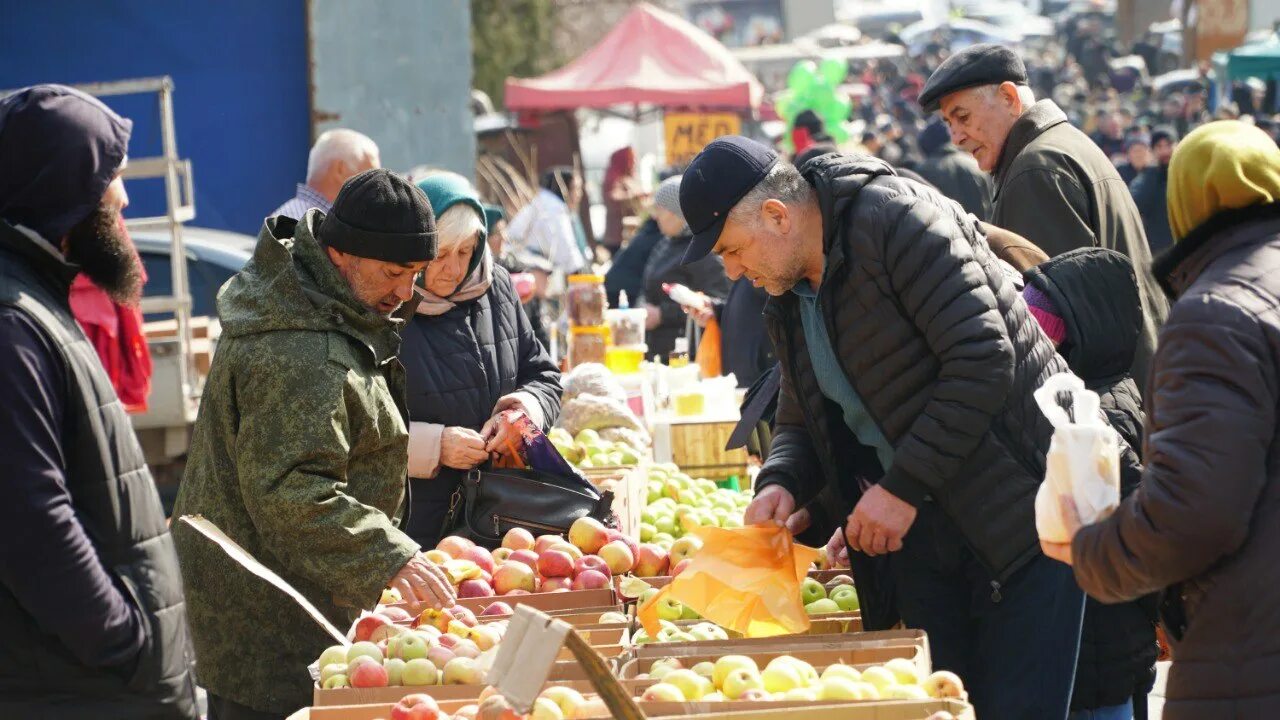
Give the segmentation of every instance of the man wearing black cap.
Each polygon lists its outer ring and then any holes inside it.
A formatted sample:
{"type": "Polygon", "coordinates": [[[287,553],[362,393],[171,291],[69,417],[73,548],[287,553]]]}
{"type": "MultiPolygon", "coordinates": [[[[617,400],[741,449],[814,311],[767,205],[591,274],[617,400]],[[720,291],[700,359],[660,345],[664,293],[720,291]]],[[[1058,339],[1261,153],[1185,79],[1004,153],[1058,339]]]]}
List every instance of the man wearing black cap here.
{"type": "Polygon", "coordinates": [[[1150,271],[1151,255],[1140,217],[1128,189],[1112,163],[1086,135],[1070,124],[1062,110],[1051,100],[1034,100],[1022,61],[1012,50],[995,44],[980,44],[964,49],[945,60],[927,82],[918,100],[928,113],[939,109],[950,129],[953,142],[974,155],[983,171],[993,174],[995,182],[991,223],[1026,237],[1052,257],[1081,247],[1106,247],[1128,256],[1137,271],[1145,325],[1133,368],[1135,379],[1143,387],[1156,340],[1156,333],[1168,312],[1167,302],[1150,271]]]}
{"type": "Polygon", "coordinates": [[[1031,395],[1046,378],[1067,368],[1033,320],[1007,272],[986,245],[978,222],[934,189],[901,178],[883,161],[863,155],[827,155],[808,160],[802,173],[758,143],[737,136],[712,141],[684,174],[680,201],[694,235],[685,261],[717,253],[731,278],[746,277],[772,295],[763,314],[782,369],[774,439],[745,520],[784,524],[811,545],[846,539],[867,628],[884,629],[899,621],[928,632],[935,665],[962,674],[982,718],[1065,718],[1079,641],[1083,597],[1072,578],[1039,552],[1032,502],[1043,475],[1050,428],[1031,395]]]}
{"type": "MultiPolygon", "coordinates": [[[[406,601],[451,605],[454,595],[441,569],[421,556],[419,546],[397,527],[408,477],[404,371],[397,358],[400,345],[398,310],[413,297],[413,280],[437,253],[435,221],[428,199],[418,188],[390,172],[376,168],[345,182],[328,216],[313,208],[297,221],[281,216],[267,219],[252,260],[220,292],[217,307],[224,328],[203,396],[174,515],[202,514],[305,595],[339,627],[346,628],[360,608],[373,607],[385,586],[397,589],[406,601]]],[[[282,718],[310,702],[312,682],[306,669],[332,641],[290,598],[248,572],[184,524],[175,530],[197,653],[199,682],[209,691],[210,720],[282,718]]]]}
{"type": "Polygon", "coordinates": [[[5,395],[0,404],[0,497],[0,711],[3,718],[81,718],[173,720],[198,717],[191,651],[176,555],[156,490],[130,422],[95,351],[78,326],[68,303],[71,284],[81,271],[119,302],[137,304],[141,288],[138,256],[122,226],[121,212],[129,202],[121,176],[132,125],[96,99],[64,85],[28,87],[0,101],[0,369],[5,395]]]}

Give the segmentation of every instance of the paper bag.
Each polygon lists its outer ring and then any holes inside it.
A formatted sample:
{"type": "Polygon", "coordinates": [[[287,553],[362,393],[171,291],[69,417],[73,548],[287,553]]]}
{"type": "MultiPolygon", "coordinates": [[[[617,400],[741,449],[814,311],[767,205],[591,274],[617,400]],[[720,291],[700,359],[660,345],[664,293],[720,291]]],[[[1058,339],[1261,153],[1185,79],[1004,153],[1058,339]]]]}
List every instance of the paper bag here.
{"type": "Polygon", "coordinates": [[[1106,518],[1117,508],[1120,500],[1119,461],[1119,437],[1099,412],[1099,395],[1085,388],[1083,381],[1067,372],[1050,377],[1033,396],[1055,428],[1046,460],[1046,474],[1035,499],[1036,525],[1040,540],[1056,543],[1067,543],[1071,539],[1062,511],[1061,497],[1073,499],[1081,523],[1087,525],[1106,518]],[[1071,414],[1060,403],[1064,396],[1070,398],[1071,414]]]}
{"type": "Polygon", "coordinates": [[[750,638],[806,632],[810,625],[800,597],[800,585],[818,554],[816,549],[794,543],[790,531],[775,525],[758,525],[751,527],[728,529],[701,526],[693,531],[703,542],[703,546],[680,574],[639,610],[639,617],[649,635],[656,636],[659,630],[658,601],[669,594],[710,621],[750,638]]]}

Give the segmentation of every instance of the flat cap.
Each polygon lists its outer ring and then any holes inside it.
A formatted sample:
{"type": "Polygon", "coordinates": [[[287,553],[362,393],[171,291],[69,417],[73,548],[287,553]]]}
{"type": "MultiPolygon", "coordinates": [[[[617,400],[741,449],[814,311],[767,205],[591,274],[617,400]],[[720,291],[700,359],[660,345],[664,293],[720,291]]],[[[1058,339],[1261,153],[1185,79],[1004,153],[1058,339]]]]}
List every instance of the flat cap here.
{"type": "Polygon", "coordinates": [[[1015,52],[1003,46],[989,43],[971,46],[953,54],[945,60],[929,78],[919,96],[919,103],[926,112],[937,111],[942,97],[957,91],[978,86],[996,84],[1008,81],[1021,85],[1028,84],[1028,76],[1023,62],[1015,52]]]}

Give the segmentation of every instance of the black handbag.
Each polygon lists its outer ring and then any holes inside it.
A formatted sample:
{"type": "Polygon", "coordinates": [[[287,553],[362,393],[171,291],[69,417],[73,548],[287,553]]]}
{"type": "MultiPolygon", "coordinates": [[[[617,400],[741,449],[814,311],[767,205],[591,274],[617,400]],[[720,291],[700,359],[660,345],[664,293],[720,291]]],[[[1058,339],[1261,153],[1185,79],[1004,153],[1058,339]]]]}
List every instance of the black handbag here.
{"type": "Polygon", "coordinates": [[[574,521],[585,516],[594,518],[609,527],[616,527],[617,523],[612,510],[614,494],[607,490],[602,492],[582,478],[558,476],[532,469],[472,469],[453,494],[443,525],[443,535],[459,535],[491,549],[500,546],[504,535],[513,528],[524,528],[536,536],[546,534],[566,534],[574,521]]]}

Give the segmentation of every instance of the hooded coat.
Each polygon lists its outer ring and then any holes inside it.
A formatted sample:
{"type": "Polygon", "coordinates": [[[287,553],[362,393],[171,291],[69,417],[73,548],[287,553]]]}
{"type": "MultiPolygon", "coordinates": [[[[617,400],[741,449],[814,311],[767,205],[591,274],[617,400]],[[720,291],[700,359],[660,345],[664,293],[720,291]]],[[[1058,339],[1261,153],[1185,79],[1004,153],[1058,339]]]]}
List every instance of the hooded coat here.
{"type": "Polygon", "coordinates": [[[1280,624],[1275,611],[1280,604],[1275,558],[1280,539],[1280,445],[1277,441],[1277,409],[1280,405],[1280,317],[1280,150],[1264,132],[1238,122],[1213,122],[1195,131],[1178,146],[1170,166],[1170,224],[1177,242],[1155,269],[1175,302],[1161,334],[1147,395],[1145,467],[1141,484],[1109,518],[1078,530],[1071,547],[1076,579],[1089,595],[1111,603],[1161,590],[1161,617],[1171,641],[1173,658],[1163,715],[1166,720],[1274,718],[1280,705],[1280,624]]]}
{"type": "MultiPolygon", "coordinates": [[[[442,525],[453,494],[465,476],[465,471],[440,465],[441,439],[445,428],[458,425],[479,432],[503,399],[517,399],[534,423],[546,432],[560,415],[560,373],[535,335],[506,270],[491,261],[483,232],[479,234],[465,278],[449,298],[430,297],[420,305],[405,328],[401,356],[407,375],[411,444],[408,466],[411,479],[411,508],[406,528],[412,538],[427,548],[434,547],[443,533],[442,525]]],[[[441,217],[453,204],[469,200],[456,194],[443,201],[440,193],[424,188],[441,217]]]]}
{"type": "MultiPolygon", "coordinates": [[[[826,155],[808,162],[802,174],[816,190],[824,224],[825,271],[816,297],[834,350],[849,381],[895,453],[891,467],[881,469],[874,453],[851,435],[838,408],[820,391],[805,341],[798,300],[793,293],[769,299],[764,317],[783,369],[774,440],[756,487],[780,484],[811,512],[812,524],[801,540],[823,545],[859,500],[864,483],[873,482],[915,506],[931,495],[955,523],[996,587],[1040,552],[1033,513],[1034,497],[1043,476],[1051,428],[1031,396],[1047,377],[1066,369],[972,220],[959,205],[924,185],[899,179],[884,162],[861,155],[826,155]]],[[[877,590],[875,575],[855,567],[866,627],[880,629],[897,621],[890,600],[877,590]]]]}
{"type": "MultiPolygon", "coordinates": [[[[325,216],[313,208],[299,222],[283,217],[267,219],[251,261],[219,291],[218,308],[224,330],[204,390],[174,515],[201,514],[292,585],[340,628],[348,627],[360,609],[374,606],[387,584],[420,548],[396,526],[405,498],[408,437],[404,372],[398,360],[399,323],[370,311],[360,303],[314,237],[325,216]]],[[[293,600],[243,568],[195,530],[180,524],[175,532],[197,654],[199,681],[209,692],[261,712],[287,714],[310,703],[313,683],[306,667],[333,641],[293,600]]]]}
{"type": "MultiPolygon", "coordinates": [[[[1110,424],[1125,442],[1121,475],[1121,496],[1127,496],[1136,490],[1143,470],[1136,453],[1141,450],[1143,417],[1140,392],[1129,372],[1143,325],[1135,275],[1130,261],[1118,252],[1100,248],[1084,248],[1062,254],[1026,272],[1028,283],[1043,292],[1052,302],[1064,322],[1068,337],[1058,348],[1073,372],[1099,395],[1101,407],[1110,424]]],[[[1157,650],[1154,631],[1156,609],[1154,595],[1139,601],[1107,605],[1093,598],[1087,598],[1072,704],[1072,710],[1094,709],[1122,704],[1135,694],[1145,695],[1154,682],[1157,650]]]]}
{"type": "Polygon", "coordinates": [[[1137,272],[1144,324],[1132,372],[1140,386],[1145,383],[1157,332],[1168,311],[1168,305],[1149,270],[1151,254],[1138,211],[1127,187],[1110,161],[1088,137],[1069,123],[1065,114],[1050,100],[1040,100],[1015,122],[1005,142],[994,176],[995,186],[990,223],[1022,235],[1052,257],[1076,248],[1101,247],[1119,251],[1131,260],[1137,272]]]}

